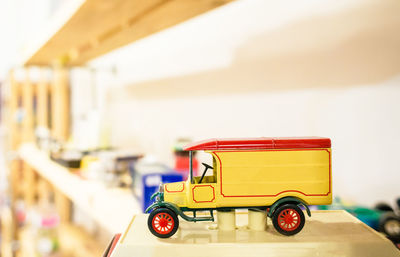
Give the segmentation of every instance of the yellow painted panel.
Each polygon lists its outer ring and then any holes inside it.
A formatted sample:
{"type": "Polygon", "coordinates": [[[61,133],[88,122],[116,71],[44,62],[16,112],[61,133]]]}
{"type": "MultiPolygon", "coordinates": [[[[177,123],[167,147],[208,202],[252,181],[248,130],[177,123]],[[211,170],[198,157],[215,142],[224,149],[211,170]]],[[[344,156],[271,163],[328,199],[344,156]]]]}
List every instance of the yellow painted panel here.
{"type": "Polygon", "coordinates": [[[291,192],[307,196],[327,196],[330,192],[330,149],[302,149],[298,150],[229,151],[220,151],[215,153],[220,162],[219,178],[221,185],[221,195],[225,197],[240,196],[257,196],[274,197],[287,192],[291,192]]]}
{"type": "Polygon", "coordinates": [[[188,186],[187,182],[176,182],[174,183],[168,183],[164,185],[164,200],[168,202],[174,203],[180,207],[186,207],[186,197],[188,190],[187,191],[188,186]]]}
{"type": "Polygon", "coordinates": [[[211,185],[194,185],[192,190],[193,192],[193,201],[196,203],[213,202],[215,199],[215,190],[213,186],[211,185]]]}
{"type": "Polygon", "coordinates": [[[185,187],[185,183],[183,182],[178,182],[174,183],[171,183],[165,184],[165,191],[168,192],[172,192],[170,193],[176,192],[174,193],[179,192],[183,192],[185,187]]]}

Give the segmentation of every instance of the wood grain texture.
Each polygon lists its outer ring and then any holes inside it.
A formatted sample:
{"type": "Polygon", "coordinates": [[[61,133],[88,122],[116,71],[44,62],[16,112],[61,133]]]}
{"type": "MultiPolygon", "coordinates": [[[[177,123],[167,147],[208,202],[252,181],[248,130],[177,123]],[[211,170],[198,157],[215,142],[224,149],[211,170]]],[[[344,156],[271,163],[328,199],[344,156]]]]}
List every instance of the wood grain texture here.
{"type": "Polygon", "coordinates": [[[123,0],[105,1],[107,0],[85,0],[75,12],[58,30],[53,32],[38,49],[34,49],[33,53],[24,61],[25,65],[47,65],[56,63],[60,63],[68,65],[79,65],[83,64],[89,60],[132,42],[172,26],[227,3],[234,0],[137,0],[133,1],[123,0]]]}

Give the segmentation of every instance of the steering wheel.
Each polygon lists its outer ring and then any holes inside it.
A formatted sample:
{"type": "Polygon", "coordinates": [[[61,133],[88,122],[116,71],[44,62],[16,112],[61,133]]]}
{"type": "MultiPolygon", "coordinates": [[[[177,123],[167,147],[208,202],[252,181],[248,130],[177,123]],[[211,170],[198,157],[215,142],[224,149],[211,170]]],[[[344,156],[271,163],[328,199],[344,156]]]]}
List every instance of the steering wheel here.
{"type": "Polygon", "coordinates": [[[214,168],[206,163],[201,163],[206,167],[206,171],[209,167],[209,169],[213,169],[214,168]]]}
{"type": "Polygon", "coordinates": [[[205,175],[208,169],[213,169],[213,167],[205,163],[201,163],[205,166],[205,169],[198,183],[200,184],[204,178],[205,175]]]}

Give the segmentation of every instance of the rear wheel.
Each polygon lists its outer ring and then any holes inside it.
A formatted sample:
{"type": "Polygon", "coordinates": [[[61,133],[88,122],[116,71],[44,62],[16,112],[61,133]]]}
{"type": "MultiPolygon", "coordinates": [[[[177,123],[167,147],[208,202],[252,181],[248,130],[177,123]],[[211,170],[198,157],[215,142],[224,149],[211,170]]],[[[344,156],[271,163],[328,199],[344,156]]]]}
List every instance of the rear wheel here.
{"type": "Polygon", "coordinates": [[[166,238],[170,237],[175,234],[179,226],[179,220],[175,212],[167,208],[157,208],[151,212],[148,218],[148,227],[152,234],[160,238],[166,238]]]}
{"type": "Polygon", "coordinates": [[[400,217],[393,213],[389,212],[383,214],[379,222],[379,231],[380,231],[387,235],[391,240],[396,241],[400,241],[400,217]]]}
{"type": "Polygon", "coordinates": [[[289,236],[294,235],[300,232],[304,226],[305,222],[305,217],[303,212],[297,205],[293,204],[285,204],[276,209],[272,218],[273,224],[276,230],[280,233],[284,235],[289,236]]]}
{"type": "Polygon", "coordinates": [[[385,203],[379,203],[375,205],[374,209],[386,212],[392,212],[394,211],[392,207],[389,205],[385,203]]]}

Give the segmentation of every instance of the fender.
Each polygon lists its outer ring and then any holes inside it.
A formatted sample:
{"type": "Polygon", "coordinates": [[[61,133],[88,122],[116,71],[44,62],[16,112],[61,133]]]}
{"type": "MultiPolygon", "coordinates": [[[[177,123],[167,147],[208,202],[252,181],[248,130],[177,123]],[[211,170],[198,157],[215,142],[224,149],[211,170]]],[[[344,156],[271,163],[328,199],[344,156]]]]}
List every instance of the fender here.
{"type": "Polygon", "coordinates": [[[176,214],[180,215],[182,212],[179,207],[174,204],[167,202],[162,201],[159,201],[155,202],[145,210],[145,213],[148,213],[154,210],[155,209],[165,207],[163,208],[168,208],[175,212],[176,214]]]}
{"type": "Polygon", "coordinates": [[[145,210],[145,213],[147,213],[154,210],[154,209],[161,208],[167,208],[173,211],[178,215],[184,219],[184,220],[192,222],[203,221],[214,221],[214,217],[213,216],[211,208],[210,211],[210,216],[208,217],[192,217],[185,215],[183,211],[176,205],[172,203],[161,201],[159,201],[154,203],[145,210]]]}
{"type": "Polygon", "coordinates": [[[309,208],[307,204],[303,200],[299,199],[301,198],[293,197],[288,196],[290,197],[285,197],[280,199],[273,204],[270,208],[267,214],[267,216],[271,218],[274,212],[280,205],[290,203],[304,206],[309,217],[311,217],[311,213],[309,208]]]}

